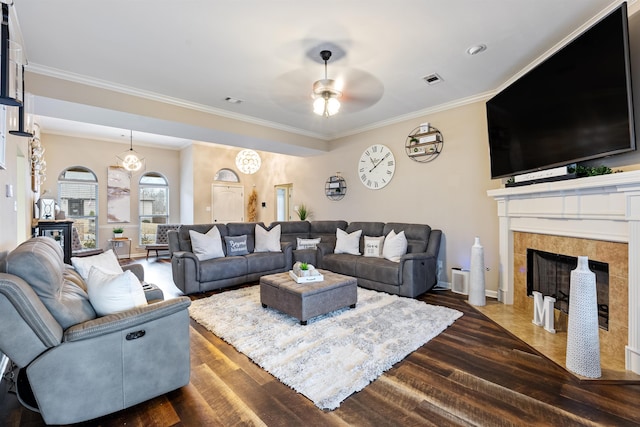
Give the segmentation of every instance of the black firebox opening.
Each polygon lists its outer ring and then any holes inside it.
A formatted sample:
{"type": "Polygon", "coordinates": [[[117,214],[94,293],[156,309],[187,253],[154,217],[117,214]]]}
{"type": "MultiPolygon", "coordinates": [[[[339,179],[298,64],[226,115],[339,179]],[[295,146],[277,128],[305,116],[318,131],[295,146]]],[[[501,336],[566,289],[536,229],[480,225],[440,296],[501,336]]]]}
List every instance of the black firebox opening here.
{"type": "MultiPolygon", "coordinates": [[[[568,314],[570,289],[570,279],[571,271],[577,267],[577,257],[570,256],[531,249],[527,249],[527,295],[532,296],[534,291],[538,291],[543,295],[555,298],[555,309],[568,314]]],[[[588,263],[589,269],[596,274],[596,281],[599,327],[608,331],[609,307],[609,264],[589,259],[588,263]]]]}

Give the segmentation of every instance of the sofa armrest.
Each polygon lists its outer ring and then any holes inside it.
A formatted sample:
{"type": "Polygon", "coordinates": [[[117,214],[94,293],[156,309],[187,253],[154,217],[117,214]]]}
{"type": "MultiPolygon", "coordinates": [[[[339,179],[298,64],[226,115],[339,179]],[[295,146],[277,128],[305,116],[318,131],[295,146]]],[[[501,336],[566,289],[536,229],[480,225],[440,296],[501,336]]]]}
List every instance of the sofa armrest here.
{"type": "Polygon", "coordinates": [[[289,242],[282,242],[281,240],[281,249],[285,256],[285,266],[287,271],[292,269],[293,261],[293,251],[294,247],[293,243],[289,242]]]}
{"type": "Polygon", "coordinates": [[[189,294],[200,291],[200,262],[193,252],[179,251],[173,253],[171,260],[172,266],[172,275],[174,283],[180,290],[186,294],[189,294]]]}
{"type": "Polygon", "coordinates": [[[324,268],[323,263],[323,259],[325,255],[332,254],[335,250],[335,244],[324,242],[320,242],[317,247],[316,260],[317,264],[319,264],[315,266],[318,268],[324,268]]]}
{"type": "Polygon", "coordinates": [[[67,342],[74,341],[84,340],[114,332],[121,331],[136,327],[144,324],[153,320],[161,318],[186,309],[190,306],[191,300],[187,297],[180,297],[168,300],[135,308],[119,313],[111,314],[81,323],[68,328],[64,333],[63,341],[67,342]]]}
{"type": "Polygon", "coordinates": [[[130,264],[126,265],[123,265],[122,268],[125,271],[129,270],[130,271],[137,277],[139,281],[144,282],[144,269],[143,265],[139,264],[130,264]]]}

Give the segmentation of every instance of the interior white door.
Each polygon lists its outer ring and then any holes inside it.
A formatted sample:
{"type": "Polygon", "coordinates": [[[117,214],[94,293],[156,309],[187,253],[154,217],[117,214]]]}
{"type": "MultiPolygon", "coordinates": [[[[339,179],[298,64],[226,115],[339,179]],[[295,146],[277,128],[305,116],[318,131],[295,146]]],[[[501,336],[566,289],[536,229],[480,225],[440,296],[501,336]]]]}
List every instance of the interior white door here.
{"type": "Polygon", "coordinates": [[[213,223],[220,222],[218,223],[240,222],[244,221],[244,186],[228,185],[212,184],[212,201],[211,205],[212,219],[213,223]]]}

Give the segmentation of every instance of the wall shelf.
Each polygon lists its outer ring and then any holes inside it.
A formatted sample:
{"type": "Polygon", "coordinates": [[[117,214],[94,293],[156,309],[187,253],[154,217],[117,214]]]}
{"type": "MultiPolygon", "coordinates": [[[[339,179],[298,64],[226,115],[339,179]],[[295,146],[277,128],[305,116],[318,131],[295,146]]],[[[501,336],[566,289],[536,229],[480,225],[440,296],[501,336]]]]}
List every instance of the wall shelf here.
{"type": "Polygon", "coordinates": [[[345,179],[338,174],[337,174],[328,178],[325,184],[325,194],[327,198],[334,201],[338,201],[342,199],[346,195],[347,187],[345,179]]]}
{"type": "Polygon", "coordinates": [[[407,156],[411,159],[417,162],[424,163],[434,160],[442,151],[444,142],[441,132],[436,128],[429,125],[422,125],[415,128],[407,137],[405,148],[407,156]]]}

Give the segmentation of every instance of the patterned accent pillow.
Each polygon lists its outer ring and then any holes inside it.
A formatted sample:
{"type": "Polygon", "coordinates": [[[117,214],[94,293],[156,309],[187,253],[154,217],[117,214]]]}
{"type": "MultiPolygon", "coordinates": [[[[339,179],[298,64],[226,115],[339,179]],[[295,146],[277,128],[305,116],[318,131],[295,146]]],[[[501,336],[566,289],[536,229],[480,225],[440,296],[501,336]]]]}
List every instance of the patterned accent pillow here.
{"type": "Polygon", "coordinates": [[[247,235],[241,235],[239,236],[225,236],[224,238],[226,245],[227,252],[227,256],[238,256],[245,255],[249,253],[247,247],[247,235]]]}
{"type": "Polygon", "coordinates": [[[317,245],[321,242],[321,238],[308,239],[298,238],[297,239],[297,244],[296,249],[300,250],[303,249],[317,249],[317,245]]]}
{"type": "Polygon", "coordinates": [[[364,251],[363,255],[366,257],[382,257],[383,244],[385,237],[383,236],[378,237],[364,236],[364,251]]]}

